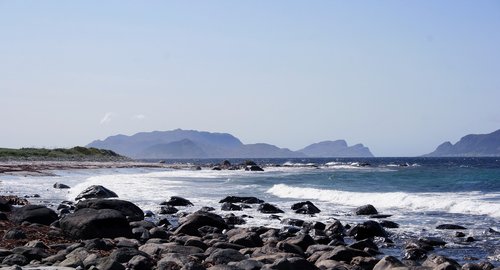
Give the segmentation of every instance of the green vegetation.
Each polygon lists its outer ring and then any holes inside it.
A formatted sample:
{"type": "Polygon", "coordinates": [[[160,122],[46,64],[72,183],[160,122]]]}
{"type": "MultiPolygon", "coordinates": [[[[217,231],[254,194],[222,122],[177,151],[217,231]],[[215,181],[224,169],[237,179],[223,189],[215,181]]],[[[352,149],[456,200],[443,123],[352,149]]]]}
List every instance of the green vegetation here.
{"type": "Polygon", "coordinates": [[[50,149],[40,148],[24,148],[18,149],[0,148],[0,159],[39,160],[121,160],[128,159],[110,150],[99,149],[95,148],[89,148],[77,146],[69,149],[63,148],[50,149]]]}

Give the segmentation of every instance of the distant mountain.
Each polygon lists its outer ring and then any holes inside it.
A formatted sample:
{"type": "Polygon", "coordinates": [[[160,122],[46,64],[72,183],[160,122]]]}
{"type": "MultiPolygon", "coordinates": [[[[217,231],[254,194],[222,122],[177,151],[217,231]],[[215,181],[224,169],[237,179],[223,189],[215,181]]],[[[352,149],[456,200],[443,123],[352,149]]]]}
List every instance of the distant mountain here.
{"type": "Polygon", "coordinates": [[[373,157],[369,149],[360,144],[348,147],[346,141],[325,142],[311,145],[299,151],[293,151],[289,149],[263,143],[251,144],[244,144],[238,139],[231,134],[223,133],[213,133],[200,131],[175,129],[177,130],[165,131],[143,132],[131,136],[121,135],[112,136],[102,140],[97,140],[89,144],[88,147],[92,147],[111,150],[123,155],[133,158],[140,159],[210,158],[287,158],[310,157],[373,157]]]}
{"type": "Polygon", "coordinates": [[[310,157],[373,157],[373,155],[367,147],[363,146],[363,144],[357,144],[352,146],[348,146],[346,140],[337,140],[335,141],[325,141],[313,144],[310,145],[298,151],[310,157]]]}
{"type": "Polygon", "coordinates": [[[438,146],[435,151],[423,156],[432,157],[462,157],[495,156],[500,156],[500,130],[498,130],[489,134],[473,134],[467,135],[463,137],[454,145],[448,141],[438,146]]]}

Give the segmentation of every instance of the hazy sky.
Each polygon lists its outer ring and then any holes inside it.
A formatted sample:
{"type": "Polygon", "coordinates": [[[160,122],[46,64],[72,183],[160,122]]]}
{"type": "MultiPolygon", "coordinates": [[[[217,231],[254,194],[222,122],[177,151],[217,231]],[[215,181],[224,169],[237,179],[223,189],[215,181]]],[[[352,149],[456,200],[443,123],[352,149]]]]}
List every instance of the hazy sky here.
{"type": "Polygon", "coordinates": [[[492,1],[232,1],[0,1],[0,147],[19,147],[28,146],[61,147],[82,145],[111,135],[180,128],[232,133],[246,143],[266,142],[295,150],[322,140],[346,139],[349,144],[364,143],[376,156],[410,156],[428,153],[445,140],[454,142],[467,133],[488,133],[500,128],[500,1],[492,1]]]}

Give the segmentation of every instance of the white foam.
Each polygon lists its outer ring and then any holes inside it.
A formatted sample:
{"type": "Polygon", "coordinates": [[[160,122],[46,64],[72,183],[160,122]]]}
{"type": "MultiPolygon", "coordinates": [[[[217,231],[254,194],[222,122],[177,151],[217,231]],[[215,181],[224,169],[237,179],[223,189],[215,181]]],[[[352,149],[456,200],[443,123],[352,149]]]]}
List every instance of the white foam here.
{"type": "Polygon", "coordinates": [[[478,192],[458,193],[416,193],[396,192],[374,193],[354,192],[289,186],[285,184],[276,184],[266,192],[282,198],[313,199],[349,206],[358,206],[366,204],[374,204],[377,208],[388,209],[405,209],[413,211],[442,211],[452,213],[457,213],[487,215],[496,218],[500,218],[500,204],[493,199],[500,197],[500,193],[490,193],[486,195],[478,192]]]}

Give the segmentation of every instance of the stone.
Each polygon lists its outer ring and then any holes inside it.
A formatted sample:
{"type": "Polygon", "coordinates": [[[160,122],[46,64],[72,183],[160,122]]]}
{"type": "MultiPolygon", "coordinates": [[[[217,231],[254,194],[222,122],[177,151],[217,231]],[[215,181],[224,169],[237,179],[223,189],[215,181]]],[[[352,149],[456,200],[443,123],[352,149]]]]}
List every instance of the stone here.
{"type": "Polygon", "coordinates": [[[255,204],[260,204],[265,202],[255,197],[236,196],[228,196],[223,199],[219,201],[219,203],[223,203],[227,202],[232,203],[236,203],[255,204]]]}
{"type": "Polygon", "coordinates": [[[265,170],[260,167],[261,166],[255,165],[249,165],[245,167],[245,170],[248,171],[263,171],[265,170]]]}
{"type": "Polygon", "coordinates": [[[262,213],[271,214],[284,213],[284,211],[273,205],[268,203],[262,203],[264,204],[260,204],[257,210],[262,213]]]}
{"type": "Polygon", "coordinates": [[[367,269],[365,270],[373,269],[375,265],[379,262],[379,259],[372,257],[354,257],[351,261],[350,263],[351,265],[360,267],[362,269],[367,269]]]}
{"type": "Polygon", "coordinates": [[[442,246],[446,245],[446,242],[440,238],[436,237],[422,237],[418,239],[419,242],[427,244],[434,247],[435,246],[442,246]]]}
{"type": "Polygon", "coordinates": [[[22,230],[18,228],[14,228],[9,230],[4,234],[3,239],[9,240],[13,240],[26,239],[27,237],[23,230],[22,230]]]}
{"type": "Polygon", "coordinates": [[[304,201],[306,202],[301,202],[293,204],[291,207],[292,210],[295,210],[295,213],[306,214],[314,214],[319,213],[322,211],[320,209],[316,207],[313,203],[309,201],[304,201]]]}
{"type": "Polygon", "coordinates": [[[466,230],[466,228],[462,226],[454,224],[441,224],[436,227],[436,229],[445,230],[466,230]]]}
{"type": "Polygon", "coordinates": [[[177,234],[182,233],[194,236],[201,236],[199,229],[205,226],[209,226],[214,227],[218,229],[227,229],[228,227],[224,220],[221,216],[208,212],[198,211],[189,215],[185,218],[180,226],[176,229],[174,233],[177,234]]]}
{"type": "Polygon", "coordinates": [[[147,258],[150,256],[146,253],[141,251],[134,248],[127,247],[123,247],[113,250],[113,251],[109,256],[109,258],[120,263],[125,263],[132,259],[135,256],[139,255],[147,258]]]}
{"type": "Polygon", "coordinates": [[[301,227],[304,225],[304,220],[291,218],[285,218],[279,223],[292,226],[301,227]]]}
{"type": "Polygon", "coordinates": [[[20,224],[26,221],[32,223],[36,223],[45,225],[49,225],[53,222],[57,220],[58,218],[57,214],[52,210],[44,206],[40,205],[26,205],[13,211],[11,218],[12,221],[18,224],[20,224]]]}
{"type": "Polygon", "coordinates": [[[405,265],[400,261],[396,258],[392,256],[384,256],[373,268],[373,270],[383,270],[398,269],[401,267],[405,267],[405,265]]]}
{"type": "Polygon", "coordinates": [[[259,247],[263,245],[263,243],[260,237],[256,233],[252,232],[245,232],[233,236],[229,239],[229,243],[240,245],[246,247],[259,247]]]}
{"type": "Polygon", "coordinates": [[[63,233],[68,236],[77,239],[107,238],[124,237],[131,237],[132,235],[131,229],[127,220],[121,212],[111,209],[104,209],[98,210],[90,208],[85,208],[66,216],[60,220],[60,225],[63,233]]]}
{"type": "Polygon", "coordinates": [[[67,189],[71,188],[67,185],[57,182],[55,184],[54,182],[53,188],[58,189],[67,189]]]}
{"type": "Polygon", "coordinates": [[[399,228],[399,224],[396,223],[391,221],[385,220],[383,220],[379,223],[382,227],[387,228],[399,228]]]}
{"type": "Polygon", "coordinates": [[[241,261],[247,259],[244,255],[237,251],[233,249],[217,249],[209,255],[205,260],[205,262],[211,263],[215,265],[220,264],[226,264],[230,262],[241,261]]]}
{"type": "Polygon", "coordinates": [[[248,259],[244,260],[236,262],[229,262],[228,265],[237,267],[238,269],[245,270],[260,270],[264,265],[263,263],[252,259],[248,259]]]}
{"type": "Polygon", "coordinates": [[[287,243],[295,245],[301,248],[303,252],[307,250],[309,246],[314,245],[316,244],[313,238],[308,234],[302,234],[297,236],[289,238],[285,240],[287,243]]]}
{"type": "Polygon", "coordinates": [[[228,202],[226,202],[221,205],[221,210],[224,211],[240,211],[242,210],[241,206],[228,202]]]}
{"type": "Polygon", "coordinates": [[[28,260],[25,256],[18,254],[13,254],[9,255],[3,259],[2,264],[7,265],[18,265],[22,266],[27,265],[29,261],[28,260]]]}
{"type": "Polygon", "coordinates": [[[371,255],[366,252],[351,248],[343,246],[337,246],[331,251],[325,253],[318,258],[318,261],[324,260],[328,260],[343,261],[349,263],[350,263],[353,258],[356,257],[371,257],[371,255]]]}
{"type": "Polygon", "coordinates": [[[160,209],[160,214],[174,214],[178,212],[179,211],[176,207],[169,205],[165,205],[167,206],[162,206],[160,209]]]}
{"type": "Polygon", "coordinates": [[[87,188],[80,193],[74,200],[91,199],[91,198],[98,199],[109,198],[118,197],[118,195],[112,191],[100,185],[92,185],[87,188]]]}
{"type": "Polygon", "coordinates": [[[365,240],[361,240],[349,245],[349,247],[360,250],[365,250],[363,249],[367,248],[375,250],[378,250],[378,246],[370,239],[363,239],[365,240]]]}
{"type": "Polygon", "coordinates": [[[87,200],[81,201],[76,204],[76,211],[81,209],[90,208],[98,210],[105,209],[112,209],[120,212],[130,221],[139,221],[144,219],[144,214],[142,210],[138,206],[131,202],[123,200],[115,199],[89,199],[87,200]]]}
{"type": "Polygon", "coordinates": [[[102,270],[123,270],[127,269],[120,263],[109,257],[102,259],[101,262],[97,265],[97,269],[102,270]]]}
{"type": "Polygon", "coordinates": [[[439,267],[437,266],[446,267],[450,268],[446,265],[447,264],[451,265],[457,269],[461,268],[459,264],[454,260],[443,256],[434,254],[430,254],[427,258],[422,264],[422,266],[432,267],[431,268],[436,269],[439,267]]]}
{"type": "Polygon", "coordinates": [[[21,247],[16,247],[12,249],[12,253],[19,254],[24,256],[29,260],[27,261],[36,260],[41,260],[49,256],[49,254],[45,252],[45,250],[41,248],[30,247],[20,246],[21,247]]]}
{"type": "Polygon", "coordinates": [[[193,206],[193,204],[188,200],[184,198],[177,196],[171,196],[169,200],[169,201],[162,202],[161,205],[179,206],[193,206]]]}
{"type": "Polygon", "coordinates": [[[378,212],[374,206],[370,204],[368,204],[359,207],[355,209],[355,214],[358,215],[374,215],[378,214],[378,212]]]}
{"type": "Polygon", "coordinates": [[[353,236],[356,240],[360,240],[368,238],[372,238],[376,236],[381,237],[387,237],[387,234],[383,228],[382,228],[378,222],[369,220],[362,223],[363,224],[358,224],[350,229],[348,233],[349,236],[353,236]]]}

